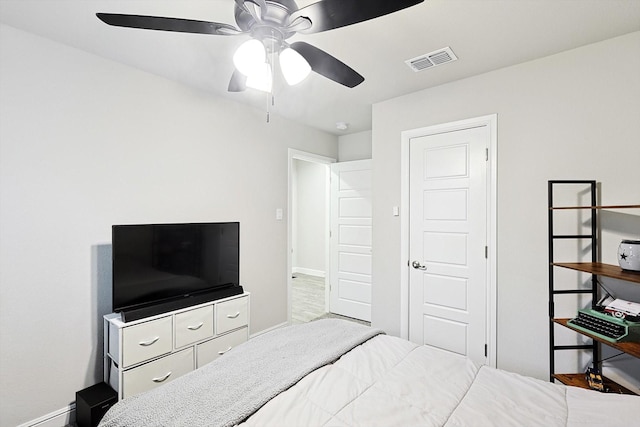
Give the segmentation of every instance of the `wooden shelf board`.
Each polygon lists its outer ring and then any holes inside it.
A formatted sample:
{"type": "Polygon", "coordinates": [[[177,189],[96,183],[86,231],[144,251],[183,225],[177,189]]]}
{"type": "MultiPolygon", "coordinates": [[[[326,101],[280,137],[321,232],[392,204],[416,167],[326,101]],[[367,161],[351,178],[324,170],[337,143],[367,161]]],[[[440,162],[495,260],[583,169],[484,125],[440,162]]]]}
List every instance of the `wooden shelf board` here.
{"type": "MultiPolygon", "coordinates": [[[[554,374],[553,377],[560,382],[565,385],[589,389],[588,383],[586,379],[585,374],[554,374]]],[[[626,394],[635,395],[637,394],[623,386],[618,384],[606,377],[603,377],[603,382],[608,389],[609,389],[609,393],[622,394],[626,394]]]]}
{"type": "Polygon", "coordinates": [[[633,272],[624,270],[619,266],[601,263],[582,262],[580,263],[553,263],[553,265],[566,268],[589,273],[594,274],[640,284],[640,272],[633,272]]]}
{"type": "Polygon", "coordinates": [[[640,205],[599,205],[597,206],[574,206],[552,207],[548,208],[551,210],[566,210],[587,209],[598,209],[596,210],[605,209],[636,209],[640,208],[640,205]]]}
{"type": "Polygon", "coordinates": [[[554,322],[561,325],[573,330],[578,333],[586,336],[594,340],[616,349],[625,353],[631,355],[635,357],[640,358],[640,342],[619,342],[617,343],[604,340],[596,336],[575,328],[567,323],[570,319],[553,319],[553,323],[554,322]]]}

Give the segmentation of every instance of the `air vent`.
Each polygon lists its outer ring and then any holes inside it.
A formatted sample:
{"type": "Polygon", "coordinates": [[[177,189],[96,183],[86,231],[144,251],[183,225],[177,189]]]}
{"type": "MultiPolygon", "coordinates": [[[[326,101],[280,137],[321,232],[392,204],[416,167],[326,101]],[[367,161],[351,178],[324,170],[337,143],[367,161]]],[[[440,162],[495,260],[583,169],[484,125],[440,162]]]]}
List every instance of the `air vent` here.
{"type": "Polygon", "coordinates": [[[458,59],[451,49],[452,48],[447,47],[420,56],[406,61],[405,62],[412,70],[416,72],[454,61],[458,59]]]}

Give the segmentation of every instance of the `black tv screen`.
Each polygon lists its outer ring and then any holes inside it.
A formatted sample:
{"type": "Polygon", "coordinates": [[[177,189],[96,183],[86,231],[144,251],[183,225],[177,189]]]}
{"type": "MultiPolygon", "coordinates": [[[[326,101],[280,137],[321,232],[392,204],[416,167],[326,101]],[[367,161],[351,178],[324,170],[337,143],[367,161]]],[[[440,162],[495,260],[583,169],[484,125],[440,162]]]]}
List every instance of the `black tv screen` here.
{"type": "Polygon", "coordinates": [[[113,277],[112,299],[114,312],[125,312],[200,295],[213,294],[219,290],[239,287],[239,222],[226,222],[222,223],[153,224],[141,225],[113,225],[112,231],[113,277]]]}

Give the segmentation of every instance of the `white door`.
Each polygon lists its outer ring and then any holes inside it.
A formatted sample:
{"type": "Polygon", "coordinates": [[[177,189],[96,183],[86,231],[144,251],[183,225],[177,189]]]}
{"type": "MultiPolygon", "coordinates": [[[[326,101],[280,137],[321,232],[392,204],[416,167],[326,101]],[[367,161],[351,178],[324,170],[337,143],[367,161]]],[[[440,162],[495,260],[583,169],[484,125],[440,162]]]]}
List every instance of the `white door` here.
{"type": "Polygon", "coordinates": [[[409,335],[411,341],[436,347],[467,356],[480,363],[486,363],[487,323],[487,199],[487,150],[490,136],[488,125],[474,128],[412,138],[410,144],[409,184],[410,188],[409,309],[409,335]]]}
{"type": "Polygon", "coordinates": [[[371,278],[372,264],[371,247],[372,241],[371,160],[356,161],[331,164],[331,199],[330,274],[330,312],[367,321],[371,321],[371,278]]]}

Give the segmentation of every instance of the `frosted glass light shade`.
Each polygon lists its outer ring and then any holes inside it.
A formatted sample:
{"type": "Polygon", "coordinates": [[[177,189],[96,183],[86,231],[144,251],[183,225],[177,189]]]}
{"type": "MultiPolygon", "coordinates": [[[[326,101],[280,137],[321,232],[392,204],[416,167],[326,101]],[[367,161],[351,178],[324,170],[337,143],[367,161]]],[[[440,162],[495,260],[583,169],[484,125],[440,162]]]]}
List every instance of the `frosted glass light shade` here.
{"type": "Polygon", "coordinates": [[[296,51],[290,48],[286,48],[280,52],[279,57],[281,70],[286,82],[290,85],[294,85],[304,80],[309,75],[311,68],[308,62],[296,51]]]}
{"type": "Polygon", "coordinates": [[[271,67],[268,63],[264,62],[254,67],[253,71],[247,76],[246,86],[251,88],[266,92],[271,92],[272,88],[272,74],[271,67]]]}
{"type": "Polygon", "coordinates": [[[233,61],[235,66],[238,71],[248,77],[257,67],[259,67],[266,62],[266,50],[262,42],[256,39],[250,39],[238,47],[233,57],[233,61]]]}

